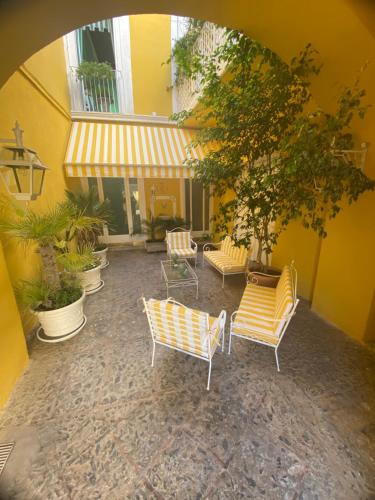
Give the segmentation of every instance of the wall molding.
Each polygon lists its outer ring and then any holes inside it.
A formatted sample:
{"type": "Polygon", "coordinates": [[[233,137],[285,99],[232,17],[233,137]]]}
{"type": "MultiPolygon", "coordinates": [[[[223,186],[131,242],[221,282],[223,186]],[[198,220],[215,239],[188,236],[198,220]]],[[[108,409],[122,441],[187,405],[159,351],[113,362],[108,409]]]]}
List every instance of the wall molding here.
{"type": "Polygon", "coordinates": [[[71,123],[71,116],[69,112],[50,94],[44,86],[35,75],[31,72],[22,64],[17,70],[33,87],[62,115],[71,123]]]}

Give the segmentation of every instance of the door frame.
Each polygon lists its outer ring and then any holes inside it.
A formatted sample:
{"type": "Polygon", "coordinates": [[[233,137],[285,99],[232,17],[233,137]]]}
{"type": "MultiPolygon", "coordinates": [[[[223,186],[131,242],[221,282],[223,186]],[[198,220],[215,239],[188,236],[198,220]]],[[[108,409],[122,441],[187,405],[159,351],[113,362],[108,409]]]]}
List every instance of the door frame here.
{"type": "MultiPolygon", "coordinates": [[[[124,187],[129,234],[125,234],[113,235],[109,234],[108,227],[105,225],[103,229],[103,236],[100,237],[100,241],[107,244],[116,243],[127,243],[137,241],[143,241],[146,239],[146,235],[142,234],[133,234],[133,221],[130,194],[129,177],[117,177],[118,179],[122,179],[124,187]]],[[[137,178],[139,197],[139,208],[141,216],[141,219],[145,218],[145,209],[144,202],[145,204],[144,189],[144,180],[140,178],[137,178]]],[[[99,200],[102,202],[105,201],[102,178],[100,177],[96,177],[99,200]]],[[[88,182],[88,178],[81,178],[81,185],[83,190],[87,192],[89,187],[88,182]]]]}
{"type": "MultiPolygon", "coordinates": [[[[192,217],[193,219],[192,210],[192,181],[195,180],[190,178],[188,179],[184,178],[180,180],[180,187],[181,209],[181,214],[186,221],[186,217],[185,188],[185,181],[188,180],[190,186],[189,190],[190,200],[190,223],[192,227],[192,217]]],[[[198,231],[191,230],[191,234],[198,237],[208,233],[212,233],[213,226],[211,221],[213,213],[213,206],[212,185],[208,188],[209,190],[209,223],[208,228],[198,231]]],[[[205,205],[206,201],[205,198],[204,193],[207,188],[203,188],[202,212],[203,222],[203,228],[204,226],[205,205]]]]}

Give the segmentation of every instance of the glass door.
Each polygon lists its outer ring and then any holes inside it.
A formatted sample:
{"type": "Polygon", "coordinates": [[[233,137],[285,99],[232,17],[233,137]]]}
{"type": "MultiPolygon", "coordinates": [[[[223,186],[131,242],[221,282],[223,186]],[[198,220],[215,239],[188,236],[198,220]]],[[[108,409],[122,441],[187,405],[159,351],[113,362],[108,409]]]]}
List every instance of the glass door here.
{"type": "Polygon", "coordinates": [[[192,232],[196,235],[201,235],[210,232],[210,220],[211,214],[209,189],[203,187],[203,185],[197,181],[189,179],[185,179],[185,206],[186,222],[190,225],[192,232]]]}
{"type": "Polygon", "coordinates": [[[110,200],[113,213],[113,220],[110,226],[104,228],[104,241],[108,243],[119,243],[129,241],[134,235],[140,235],[142,231],[141,222],[141,212],[138,179],[132,178],[118,178],[105,177],[101,178],[88,178],[88,186],[93,185],[97,187],[100,201],[104,201],[106,199],[110,200]]]}
{"type": "Polygon", "coordinates": [[[126,196],[124,180],[123,178],[102,178],[103,198],[110,200],[113,213],[113,221],[111,225],[108,229],[108,236],[121,235],[128,235],[129,233],[128,213],[126,201],[126,196]]]}

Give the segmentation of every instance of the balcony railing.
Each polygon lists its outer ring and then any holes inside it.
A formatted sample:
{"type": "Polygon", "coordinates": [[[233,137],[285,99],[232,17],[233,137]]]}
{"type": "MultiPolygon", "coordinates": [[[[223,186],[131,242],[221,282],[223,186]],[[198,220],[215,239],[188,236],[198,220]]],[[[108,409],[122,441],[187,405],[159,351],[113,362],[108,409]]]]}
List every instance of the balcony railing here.
{"type": "MultiPolygon", "coordinates": [[[[182,77],[173,87],[173,112],[179,112],[183,110],[192,109],[197,103],[199,92],[201,87],[199,77],[197,78],[192,78],[182,77]]],[[[214,24],[206,22],[203,26],[200,34],[194,45],[193,53],[200,54],[204,57],[212,54],[217,47],[224,42],[225,29],[214,24]]],[[[224,72],[224,66],[219,71],[224,72]]]]}
{"type": "Polygon", "coordinates": [[[69,75],[69,79],[71,99],[71,109],[75,112],[102,112],[119,113],[119,97],[118,90],[121,85],[121,72],[117,70],[112,70],[112,77],[108,78],[88,77],[89,76],[77,77],[77,67],[70,67],[69,75]]]}

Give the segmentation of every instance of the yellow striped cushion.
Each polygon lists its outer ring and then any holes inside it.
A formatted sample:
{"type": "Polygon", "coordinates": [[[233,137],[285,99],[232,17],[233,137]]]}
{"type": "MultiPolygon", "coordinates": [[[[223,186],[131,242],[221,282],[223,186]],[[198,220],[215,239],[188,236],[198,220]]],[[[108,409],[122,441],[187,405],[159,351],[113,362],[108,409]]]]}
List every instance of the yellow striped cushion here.
{"type": "Polygon", "coordinates": [[[272,322],[266,320],[281,319],[287,315],[291,310],[293,306],[293,293],[291,273],[289,266],[285,266],[283,270],[276,289],[260,286],[253,284],[248,284],[245,289],[239,308],[234,321],[235,325],[232,329],[232,332],[276,345],[284,323],[283,321],[272,322]],[[260,319],[257,315],[267,319],[260,319]]]}
{"type": "Polygon", "coordinates": [[[230,236],[226,236],[222,241],[221,243],[220,250],[224,253],[228,255],[233,244],[232,240],[231,240],[230,236]]]}
{"type": "Polygon", "coordinates": [[[192,248],[183,249],[177,248],[175,248],[171,250],[172,255],[176,255],[180,257],[192,257],[196,255],[196,250],[195,250],[192,248]]]}
{"type": "Polygon", "coordinates": [[[292,281],[291,274],[289,266],[284,266],[283,270],[276,288],[275,294],[276,298],[275,309],[275,317],[280,319],[289,313],[293,306],[293,294],[292,281]]]}
{"type": "Polygon", "coordinates": [[[215,350],[220,331],[218,325],[212,335],[208,334],[210,328],[214,327],[217,318],[211,317],[206,313],[199,311],[187,308],[183,306],[165,301],[159,301],[151,298],[147,303],[148,310],[155,340],[163,343],[203,357],[209,358],[208,343],[210,340],[211,356],[215,350]]]}
{"type": "Polygon", "coordinates": [[[247,261],[248,252],[246,248],[247,247],[242,246],[238,247],[232,246],[229,253],[229,256],[233,258],[240,265],[245,266],[247,261]]]}
{"type": "Polygon", "coordinates": [[[171,249],[190,249],[191,247],[191,239],[190,232],[188,231],[177,231],[175,232],[171,232],[167,233],[167,240],[169,245],[171,249]]]}
{"type": "Polygon", "coordinates": [[[235,273],[236,272],[245,272],[245,266],[240,264],[232,258],[226,254],[219,250],[217,251],[208,251],[204,253],[204,257],[209,261],[215,265],[220,271],[229,273],[231,272],[235,273]]]}

